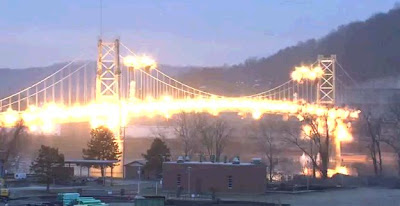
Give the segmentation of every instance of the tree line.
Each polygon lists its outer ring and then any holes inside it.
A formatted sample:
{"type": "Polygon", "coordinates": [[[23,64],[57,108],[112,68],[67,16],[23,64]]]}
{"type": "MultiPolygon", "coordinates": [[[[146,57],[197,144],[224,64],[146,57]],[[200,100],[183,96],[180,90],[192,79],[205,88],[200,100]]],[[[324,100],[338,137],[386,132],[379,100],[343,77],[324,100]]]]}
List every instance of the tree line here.
{"type": "MultiPolygon", "coordinates": [[[[400,39],[395,37],[400,36],[400,9],[398,6],[385,13],[381,13],[375,14],[365,21],[359,21],[340,26],[336,28],[332,28],[332,32],[319,39],[310,39],[299,42],[295,45],[284,48],[270,56],[261,58],[251,57],[239,64],[227,67],[205,68],[201,70],[191,71],[181,75],[181,80],[190,84],[196,87],[203,86],[208,92],[229,95],[239,95],[262,91],[280,84],[287,81],[290,73],[294,67],[300,64],[310,64],[316,61],[317,55],[328,55],[335,54],[339,63],[357,82],[361,82],[373,79],[386,77],[400,75],[399,69],[400,39]]],[[[351,83],[350,79],[342,79],[343,83],[347,85],[351,83]]]]}

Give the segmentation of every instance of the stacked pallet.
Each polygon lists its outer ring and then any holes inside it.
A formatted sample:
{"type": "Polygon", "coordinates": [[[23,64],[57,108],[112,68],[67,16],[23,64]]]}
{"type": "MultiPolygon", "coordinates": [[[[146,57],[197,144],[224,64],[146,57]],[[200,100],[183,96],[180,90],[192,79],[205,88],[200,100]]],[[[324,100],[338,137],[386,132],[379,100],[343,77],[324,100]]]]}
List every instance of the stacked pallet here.
{"type": "Polygon", "coordinates": [[[60,202],[62,202],[63,206],[69,206],[73,204],[76,199],[80,197],[80,194],[78,193],[58,193],[57,197],[57,201],[60,202]]]}
{"type": "Polygon", "coordinates": [[[57,201],[62,203],[63,206],[73,206],[71,205],[78,206],[108,206],[108,204],[102,202],[92,197],[80,197],[80,194],[78,193],[59,193],[57,196],[57,201]]]}
{"type": "Polygon", "coordinates": [[[108,206],[108,204],[104,203],[99,200],[96,199],[92,197],[81,197],[77,198],[74,206],[81,206],[83,205],[88,206],[108,206]]]}

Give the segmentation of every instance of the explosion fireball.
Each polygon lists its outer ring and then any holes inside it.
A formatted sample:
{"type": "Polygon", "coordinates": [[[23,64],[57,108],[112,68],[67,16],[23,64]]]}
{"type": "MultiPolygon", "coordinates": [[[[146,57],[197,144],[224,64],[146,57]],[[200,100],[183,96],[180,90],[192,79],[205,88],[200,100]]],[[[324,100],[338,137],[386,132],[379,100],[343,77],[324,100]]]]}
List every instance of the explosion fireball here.
{"type": "Polygon", "coordinates": [[[303,66],[299,66],[301,67],[295,67],[295,69],[291,74],[291,78],[295,81],[301,83],[305,80],[309,80],[313,81],[319,78],[321,78],[324,73],[323,70],[319,66],[311,68],[312,67],[303,66]]]}

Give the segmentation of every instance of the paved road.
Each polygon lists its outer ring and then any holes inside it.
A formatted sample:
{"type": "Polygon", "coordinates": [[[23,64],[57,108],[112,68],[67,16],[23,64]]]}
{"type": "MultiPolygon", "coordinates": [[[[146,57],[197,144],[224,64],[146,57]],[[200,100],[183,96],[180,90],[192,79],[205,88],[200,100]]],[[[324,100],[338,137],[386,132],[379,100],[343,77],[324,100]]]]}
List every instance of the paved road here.
{"type": "MultiPolygon", "coordinates": [[[[255,195],[229,195],[221,196],[221,199],[228,200],[237,200],[256,201],[280,203],[288,203],[294,206],[366,206],[400,206],[400,189],[369,188],[357,188],[355,189],[346,189],[330,191],[295,194],[277,194],[255,195]]],[[[10,202],[9,205],[23,205],[28,203],[44,201],[44,200],[33,197],[28,199],[22,199],[10,202]]],[[[132,203],[112,203],[109,205],[115,205],[119,206],[132,205],[132,203]]]]}
{"type": "MultiPolygon", "coordinates": [[[[46,186],[29,186],[25,187],[11,187],[8,189],[12,192],[20,191],[35,190],[39,190],[43,191],[46,190],[46,186]]],[[[49,188],[54,189],[75,189],[88,187],[86,186],[52,186],[49,188]]]]}
{"type": "Polygon", "coordinates": [[[400,206],[400,189],[367,188],[357,188],[355,189],[346,189],[330,191],[321,192],[317,192],[298,194],[270,194],[262,195],[254,197],[246,196],[226,197],[222,197],[222,199],[239,200],[246,200],[261,201],[279,203],[288,203],[294,206],[382,206],[400,206]]]}

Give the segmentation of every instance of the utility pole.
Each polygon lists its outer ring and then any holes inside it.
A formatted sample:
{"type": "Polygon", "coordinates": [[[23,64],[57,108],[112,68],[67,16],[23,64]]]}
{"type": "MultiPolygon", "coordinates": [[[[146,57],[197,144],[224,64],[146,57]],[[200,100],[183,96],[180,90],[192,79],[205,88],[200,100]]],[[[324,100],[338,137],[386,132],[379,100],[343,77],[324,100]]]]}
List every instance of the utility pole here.
{"type": "MultiPolygon", "coordinates": [[[[124,126],[123,129],[123,148],[126,148],[125,143],[126,145],[126,126],[124,126]]],[[[124,165],[125,162],[125,149],[123,149],[122,154],[122,161],[124,165]]],[[[123,178],[127,177],[126,176],[125,171],[125,167],[123,164],[123,178]]]]}
{"type": "Polygon", "coordinates": [[[139,165],[138,170],[137,172],[139,176],[138,187],[138,196],[140,194],[140,190],[141,178],[141,166],[140,167],[139,165]]]}
{"type": "Polygon", "coordinates": [[[190,181],[191,169],[192,169],[190,166],[187,168],[188,172],[188,191],[189,199],[191,195],[189,194],[191,193],[190,190],[190,181]]]}

